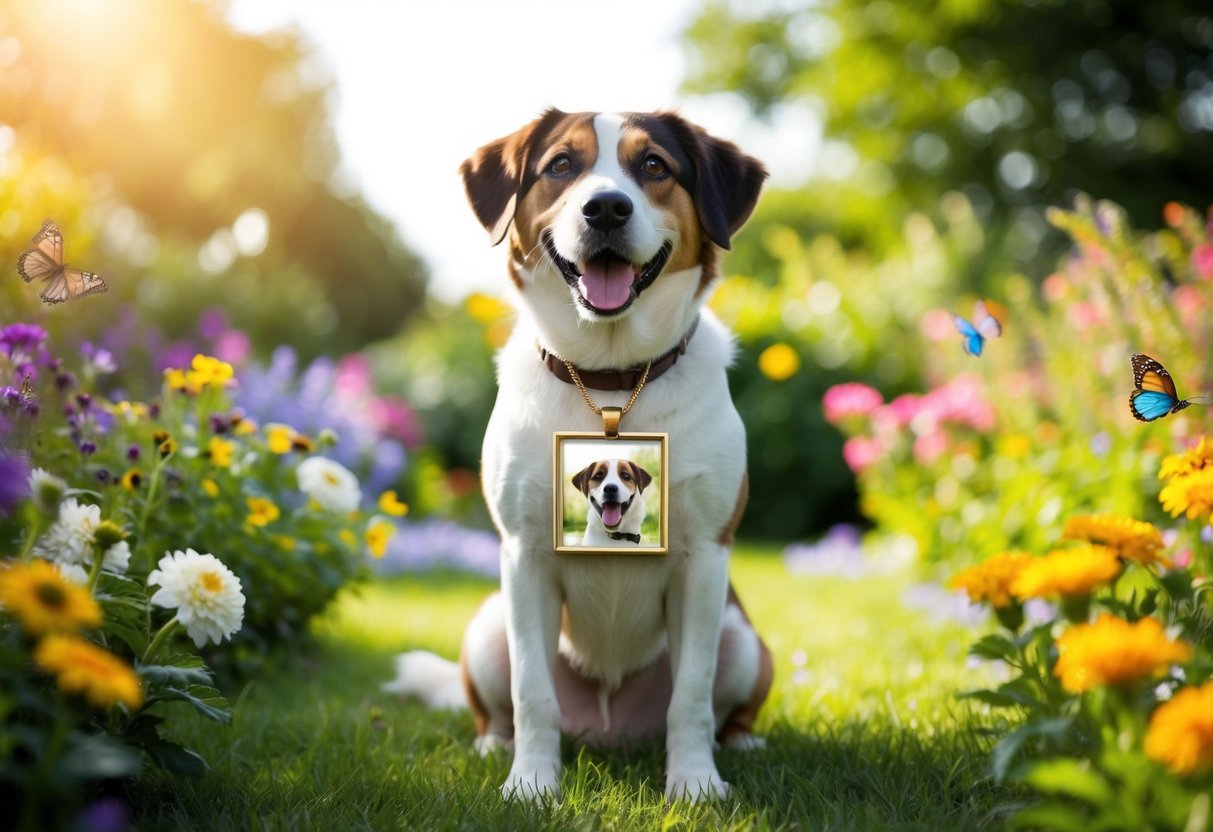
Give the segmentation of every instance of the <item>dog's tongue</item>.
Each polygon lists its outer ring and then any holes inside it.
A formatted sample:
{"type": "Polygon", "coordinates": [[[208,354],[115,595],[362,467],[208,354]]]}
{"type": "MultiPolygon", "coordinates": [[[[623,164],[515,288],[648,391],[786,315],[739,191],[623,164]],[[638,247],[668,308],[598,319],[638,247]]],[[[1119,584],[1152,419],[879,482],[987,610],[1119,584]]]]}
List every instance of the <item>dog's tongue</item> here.
{"type": "Polygon", "coordinates": [[[617,503],[604,503],[602,506],[601,517],[603,524],[609,528],[615,527],[620,523],[622,516],[621,504],[617,503]]]}
{"type": "Polygon", "coordinates": [[[630,263],[612,258],[590,260],[587,264],[585,271],[579,279],[579,288],[582,294],[593,307],[606,311],[618,309],[628,302],[636,273],[630,263]]]}

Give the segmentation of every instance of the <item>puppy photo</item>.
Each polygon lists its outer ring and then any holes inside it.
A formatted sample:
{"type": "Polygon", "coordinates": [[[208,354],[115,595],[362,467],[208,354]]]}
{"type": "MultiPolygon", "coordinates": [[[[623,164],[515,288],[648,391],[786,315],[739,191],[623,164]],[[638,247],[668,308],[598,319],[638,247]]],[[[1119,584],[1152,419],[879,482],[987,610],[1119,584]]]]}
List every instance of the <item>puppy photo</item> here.
{"type": "Polygon", "coordinates": [[[645,490],[652,483],[652,475],[631,460],[623,459],[607,459],[593,462],[575,475],[571,482],[586,498],[588,506],[586,528],[582,543],[586,546],[635,546],[641,543],[641,527],[646,514],[645,490]]]}
{"type": "Polygon", "coordinates": [[[730,396],[726,372],[733,355],[733,337],[705,304],[720,276],[721,253],[754,209],[766,172],[758,161],[675,113],[567,113],[552,108],[516,131],[481,147],[461,167],[467,198],[492,243],[505,243],[506,277],[502,284],[518,314],[514,329],[497,356],[498,397],[484,437],[481,474],[483,492],[501,541],[501,588],[482,605],[465,632],[458,671],[426,654],[404,654],[390,689],[439,703],[460,682],[476,723],[478,750],[512,749],[512,765],[500,791],[508,800],[553,797],[560,792],[562,734],[585,744],[612,745],[665,736],[667,799],[724,798],[730,791],[715,762],[716,746],[753,750],[764,743],[751,729],[772,682],[771,656],[742,608],[728,573],[729,553],[747,498],[745,433],[730,396]],[[597,453],[559,478],[554,437],[564,431],[603,436],[607,406],[622,414],[618,430],[669,437],[660,473],[636,467],[625,453],[597,453]],[[621,557],[635,542],[646,494],[658,474],[668,492],[667,549],[648,557],[621,557]],[[554,539],[561,490],[574,482],[590,519],[580,538],[608,551],[566,554],[554,539]]]}

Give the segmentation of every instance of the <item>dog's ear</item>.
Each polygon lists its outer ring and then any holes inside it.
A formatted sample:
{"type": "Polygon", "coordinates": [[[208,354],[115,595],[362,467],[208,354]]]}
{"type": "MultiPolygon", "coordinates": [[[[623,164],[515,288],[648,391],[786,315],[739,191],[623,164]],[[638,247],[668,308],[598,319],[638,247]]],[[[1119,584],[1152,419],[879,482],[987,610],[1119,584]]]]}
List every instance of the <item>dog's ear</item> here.
{"type": "Polygon", "coordinates": [[[538,118],[514,133],[483,146],[460,166],[466,194],[477,218],[489,233],[492,245],[497,245],[504,238],[513,219],[517,202],[523,191],[527,159],[535,137],[547,133],[551,125],[566,115],[551,107],[538,118]]]}
{"type": "Polygon", "coordinates": [[[573,476],[572,481],[575,487],[582,491],[582,493],[588,496],[591,489],[590,485],[592,472],[598,463],[594,462],[573,476]]]}
{"type": "Polygon", "coordinates": [[[637,481],[639,489],[642,492],[652,483],[652,476],[644,469],[630,460],[626,462],[630,467],[632,471],[634,479],[637,481]]]}
{"type": "Polygon", "coordinates": [[[700,224],[712,242],[724,249],[730,249],[730,240],[750,216],[755,206],[764,181],[768,174],[761,162],[745,154],[732,142],[713,137],[702,128],[687,121],[675,113],[662,113],[661,117],[676,134],[695,165],[694,198],[700,224]]]}

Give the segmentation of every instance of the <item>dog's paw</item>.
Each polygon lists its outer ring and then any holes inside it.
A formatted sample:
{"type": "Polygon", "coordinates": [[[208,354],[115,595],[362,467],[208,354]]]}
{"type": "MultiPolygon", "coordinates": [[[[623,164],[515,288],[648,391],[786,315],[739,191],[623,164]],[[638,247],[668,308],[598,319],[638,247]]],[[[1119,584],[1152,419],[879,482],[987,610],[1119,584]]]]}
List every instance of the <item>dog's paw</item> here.
{"type": "Polygon", "coordinates": [[[724,742],[724,748],[734,750],[746,752],[760,750],[766,747],[767,743],[765,738],[748,732],[737,732],[726,738],[724,742]]]}
{"type": "Polygon", "coordinates": [[[501,787],[501,795],[507,800],[539,802],[549,799],[554,800],[559,798],[559,780],[560,768],[558,763],[522,764],[516,759],[506,780],[501,787]]]}
{"type": "Polygon", "coordinates": [[[731,788],[729,784],[721,779],[717,771],[709,769],[699,771],[668,773],[665,794],[667,802],[685,800],[695,803],[711,800],[723,800],[729,796],[731,788]]]}
{"type": "Polygon", "coordinates": [[[476,737],[473,742],[474,747],[481,757],[486,757],[498,752],[512,753],[514,744],[512,739],[507,739],[501,736],[493,734],[487,734],[485,735],[476,737]]]}

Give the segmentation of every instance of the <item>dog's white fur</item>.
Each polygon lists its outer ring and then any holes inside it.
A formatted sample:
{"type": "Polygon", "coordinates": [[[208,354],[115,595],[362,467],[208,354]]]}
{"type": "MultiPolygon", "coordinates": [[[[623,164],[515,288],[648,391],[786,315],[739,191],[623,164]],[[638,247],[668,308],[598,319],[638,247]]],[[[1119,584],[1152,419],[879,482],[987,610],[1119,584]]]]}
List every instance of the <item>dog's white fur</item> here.
{"type": "MultiPolygon", "coordinates": [[[[580,305],[556,266],[539,250],[515,265],[516,326],[497,358],[499,393],[483,443],[482,481],[487,504],[501,536],[502,591],[481,609],[465,634],[463,661],[474,693],[488,710],[488,724],[476,745],[483,751],[509,744],[512,733],[515,759],[501,791],[508,797],[558,795],[561,729],[572,730],[568,694],[557,689],[556,677],[565,664],[596,687],[602,733],[616,729],[627,682],[667,659],[672,687],[666,712],[667,798],[721,798],[729,792],[713,757],[714,737],[726,713],[749,698],[754,688],[761,643],[737,605],[727,604],[729,548],[723,526],[736,510],[745,470],[744,425],[731,402],[725,372],[734,350],[729,332],[705,306],[701,265],[664,272],[620,315],[600,316],[580,305]],[[672,371],[648,383],[622,422],[623,431],[669,432],[669,540],[667,556],[557,555],[552,548],[552,433],[558,431],[602,431],[602,419],[588,409],[576,387],[557,379],[538,362],[536,344],[585,369],[624,368],[643,364],[677,346],[698,317],[698,327],[672,371]],[[716,666],[728,643],[728,666],[716,666]],[[508,666],[500,646],[508,642],[508,666]]],[[[627,252],[634,263],[649,261],[669,238],[679,248],[678,229],[620,164],[616,153],[624,123],[620,116],[599,114],[592,120],[599,150],[596,162],[571,189],[549,225],[557,252],[575,263],[592,254],[579,207],[586,196],[605,188],[618,189],[630,196],[635,209],[627,229],[627,252]]],[[[631,391],[591,392],[597,404],[623,406],[631,391]]],[[[736,740],[743,748],[756,744],[748,734],[736,740]]]]}
{"type": "Polygon", "coordinates": [[[610,537],[611,533],[639,535],[647,512],[646,502],[642,487],[635,481],[624,477],[620,467],[621,459],[604,460],[606,477],[587,493],[587,524],[582,543],[589,547],[616,547],[623,548],[634,547],[638,544],[628,540],[610,537]],[[608,501],[607,489],[613,487],[624,498],[619,501],[626,504],[619,524],[613,529],[607,528],[592,501],[597,501],[600,505],[608,501]]]}

